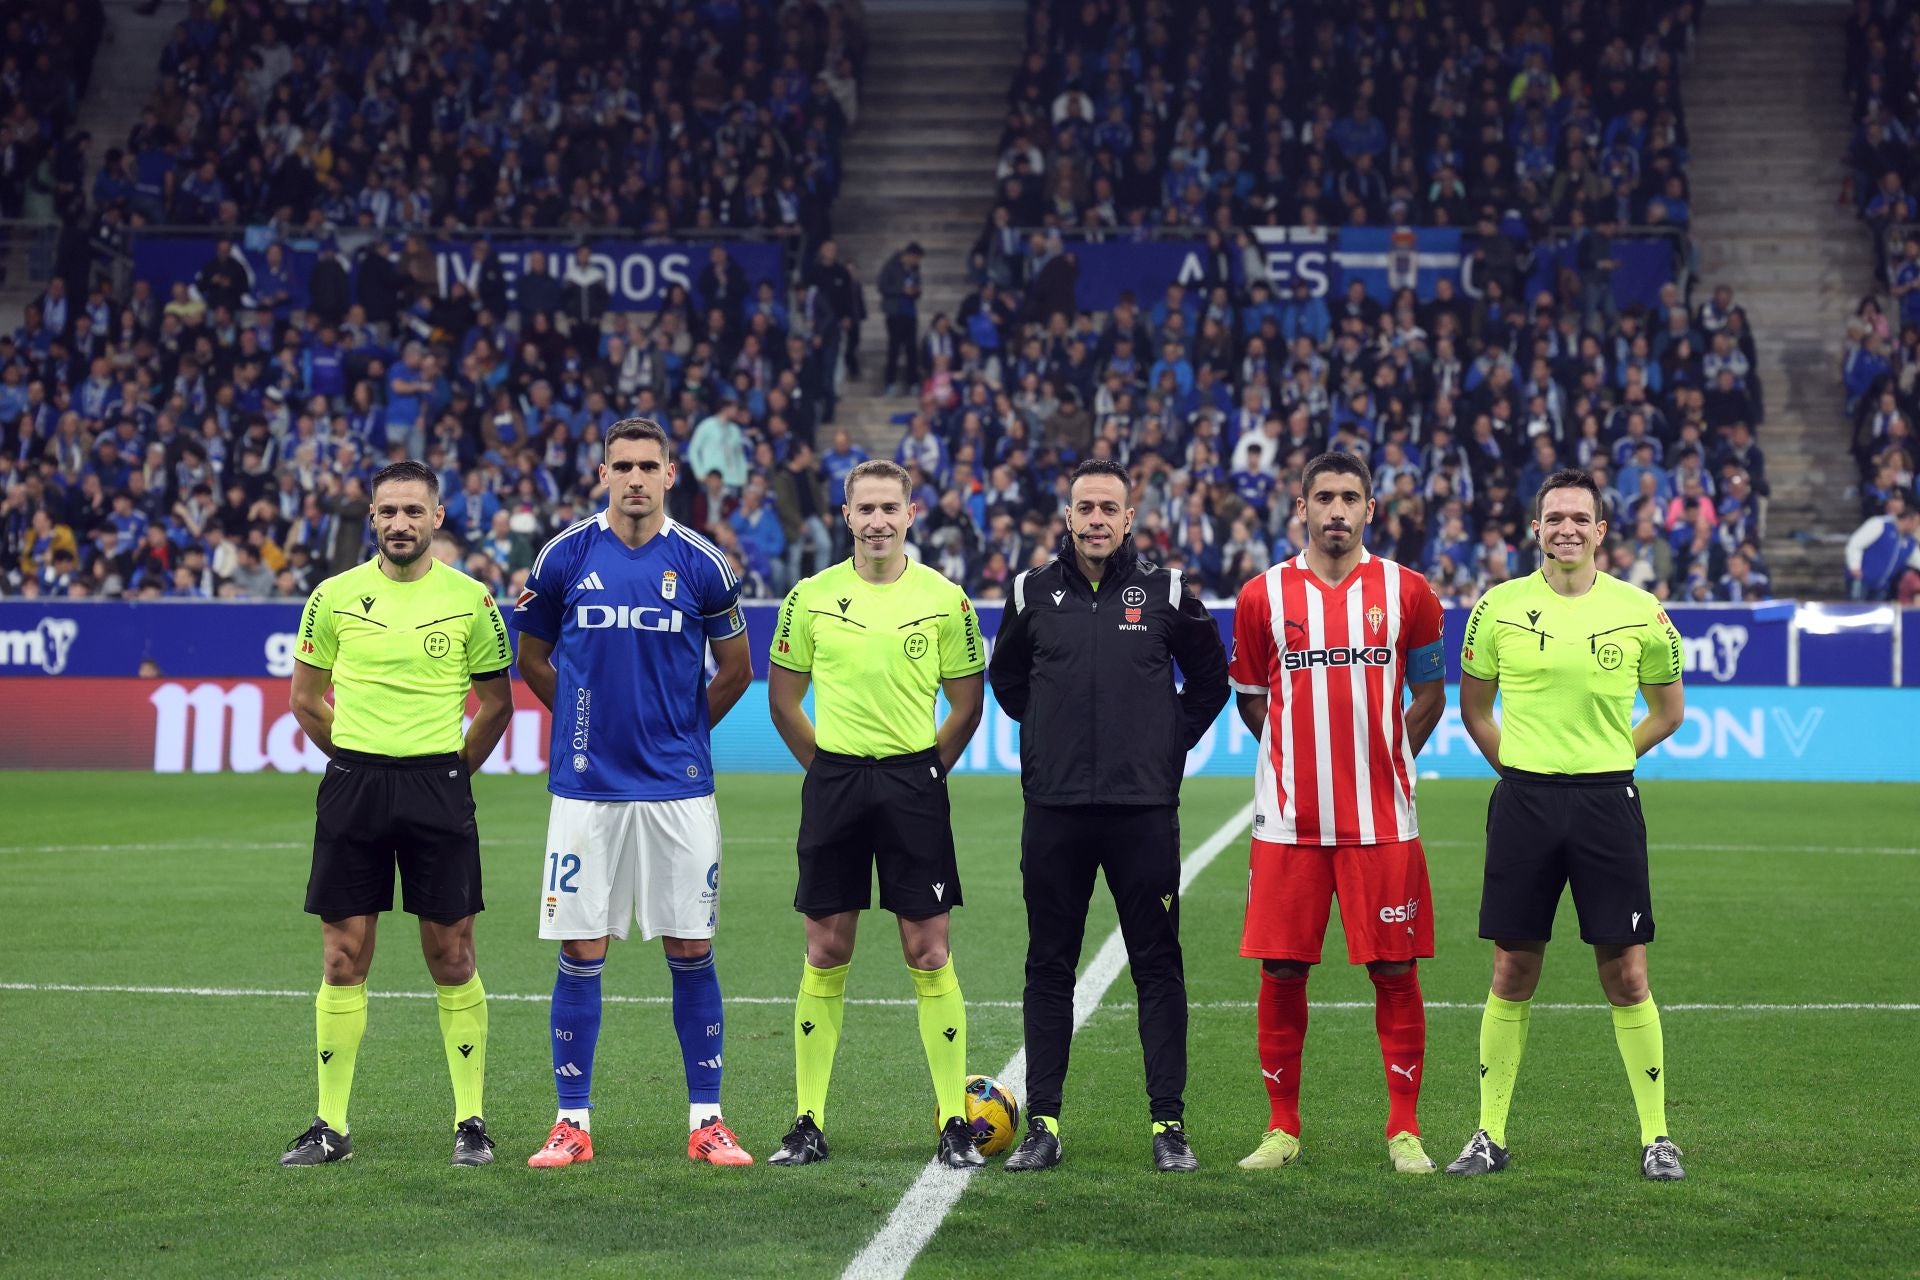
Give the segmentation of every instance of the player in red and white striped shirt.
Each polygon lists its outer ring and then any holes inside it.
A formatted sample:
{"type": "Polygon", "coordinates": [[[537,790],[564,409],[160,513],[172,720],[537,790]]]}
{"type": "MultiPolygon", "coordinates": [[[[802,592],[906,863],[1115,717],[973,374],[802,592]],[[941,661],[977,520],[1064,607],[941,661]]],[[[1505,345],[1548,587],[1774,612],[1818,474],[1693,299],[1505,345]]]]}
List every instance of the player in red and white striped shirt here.
{"type": "Polygon", "coordinates": [[[1417,959],[1434,954],[1428,875],[1416,821],[1414,759],[1444,711],[1441,604],[1422,575],[1367,552],[1361,538],[1374,513],[1370,470],[1357,456],[1328,452],[1308,463],[1297,508],[1308,533],[1307,549],[1246,584],[1238,598],[1230,676],[1244,724],[1260,736],[1249,891],[1241,954],[1264,961],[1258,1013],[1259,1058],[1271,1105],[1269,1132],[1243,1167],[1282,1167],[1298,1160],[1300,1065],[1307,1020],[1306,983],[1319,960],[1332,898],[1338,896],[1350,962],[1366,964],[1376,991],[1376,1024],[1387,1074],[1389,1155],[1395,1170],[1413,1174],[1435,1171],[1420,1144],[1417,1105],[1425,1044],[1424,1008],[1417,977],[1417,959]]]}

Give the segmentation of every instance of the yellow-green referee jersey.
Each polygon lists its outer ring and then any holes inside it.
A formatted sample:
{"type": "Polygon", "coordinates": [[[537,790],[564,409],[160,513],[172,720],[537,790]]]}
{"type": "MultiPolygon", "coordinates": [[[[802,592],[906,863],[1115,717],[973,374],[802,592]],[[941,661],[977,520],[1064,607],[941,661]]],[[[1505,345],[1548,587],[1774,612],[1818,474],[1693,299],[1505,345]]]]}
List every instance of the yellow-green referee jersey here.
{"type": "Polygon", "coordinates": [[[506,670],[514,661],[506,628],[488,587],[466,574],[437,561],[417,581],[399,582],[385,575],[376,558],[322,582],[312,592],[303,611],[295,657],[306,665],[332,671],[335,713],[332,740],[341,748],[376,755],[406,757],[457,752],[463,744],[462,722],[472,675],[506,670]]]}
{"type": "Polygon", "coordinates": [[[1557,594],[1539,572],[1498,585],[1480,598],[1463,633],[1461,670],[1467,675],[1498,683],[1501,706],[1500,766],[1542,774],[1587,774],[1632,771],[1636,758],[1632,740],[1632,713],[1638,686],[1674,684],[1682,675],[1681,639],[1653,594],[1601,573],[1589,591],[1575,598],[1557,594]]]}
{"type": "Polygon", "coordinates": [[[817,746],[820,750],[860,757],[883,758],[925,751],[936,745],[935,697],[942,681],[983,672],[987,660],[976,617],[963,590],[935,570],[913,561],[893,584],[875,585],[860,577],[848,559],[798,583],[786,597],[769,653],[772,664],[812,675],[817,746]]]}

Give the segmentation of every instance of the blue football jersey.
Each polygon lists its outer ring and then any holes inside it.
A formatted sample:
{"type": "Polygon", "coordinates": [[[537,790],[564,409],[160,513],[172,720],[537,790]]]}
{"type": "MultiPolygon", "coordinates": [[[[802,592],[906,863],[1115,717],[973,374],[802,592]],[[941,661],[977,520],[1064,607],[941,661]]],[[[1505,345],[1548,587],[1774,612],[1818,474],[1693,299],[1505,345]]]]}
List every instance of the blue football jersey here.
{"type": "Polygon", "coordinates": [[[739,584],[724,554],[711,542],[668,517],[659,533],[636,550],[619,541],[603,511],[562,531],[539,553],[511,619],[518,630],[553,643],[557,674],[550,753],[549,790],[556,795],[589,800],[672,800],[708,795],[714,791],[706,694],[706,644],[742,634],[746,625],[738,606],[739,584]]]}

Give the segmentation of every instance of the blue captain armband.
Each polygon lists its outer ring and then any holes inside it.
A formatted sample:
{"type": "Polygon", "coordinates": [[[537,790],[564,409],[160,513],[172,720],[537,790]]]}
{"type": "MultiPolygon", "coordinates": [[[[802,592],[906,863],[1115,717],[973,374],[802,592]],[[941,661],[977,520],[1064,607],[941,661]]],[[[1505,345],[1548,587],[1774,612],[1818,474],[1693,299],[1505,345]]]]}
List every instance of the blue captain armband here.
{"type": "Polygon", "coordinates": [[[1423,683],[1442,679],[1444,675],[1444,663],[1441,640],[1437,640],[1432,643],[1413,650],[1408,654],[1407,682],[1411,684],[1423,683]]]}

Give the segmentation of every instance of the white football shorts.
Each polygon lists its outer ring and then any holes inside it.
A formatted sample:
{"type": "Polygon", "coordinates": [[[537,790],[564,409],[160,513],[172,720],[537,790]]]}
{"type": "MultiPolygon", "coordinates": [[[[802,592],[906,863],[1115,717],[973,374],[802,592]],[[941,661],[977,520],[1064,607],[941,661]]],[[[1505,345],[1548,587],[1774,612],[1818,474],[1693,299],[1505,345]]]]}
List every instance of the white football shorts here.
{"type": "Polygon", "coordinates": [[[628,938],[630,921],[637,919],[643,940],[662,935],[686,939],[712,938],[715,934],[722,836],[713,795],[668,801],[591,801],[553,795],[539,893],[539,937],[552,940],[628,938]]]}

